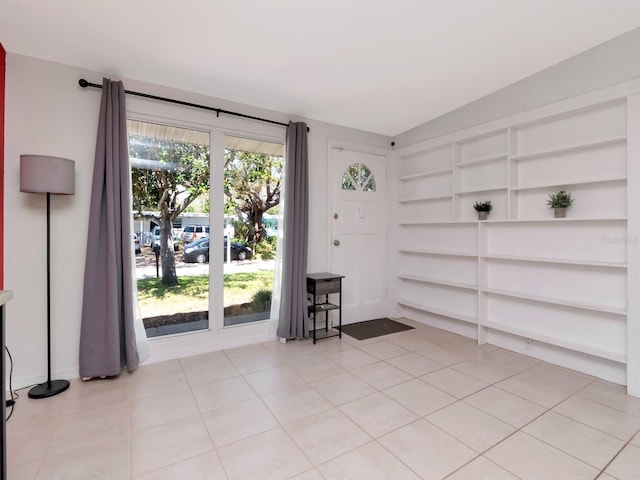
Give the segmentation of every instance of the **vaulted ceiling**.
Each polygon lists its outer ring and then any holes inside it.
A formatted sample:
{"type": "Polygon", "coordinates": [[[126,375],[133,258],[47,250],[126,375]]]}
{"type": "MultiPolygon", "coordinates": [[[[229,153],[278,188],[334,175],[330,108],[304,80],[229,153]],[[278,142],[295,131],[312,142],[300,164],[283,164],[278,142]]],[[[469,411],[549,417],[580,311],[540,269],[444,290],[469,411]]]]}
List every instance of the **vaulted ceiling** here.
{"type": "Polygon", "coordinates": [[[0,7],[0,40],[8,52],[27,55],[248,104],[368,131],[393,136],[640,26],[640,0],[329,0],[315,1],[293,0],[112,0],[100,2],[72,0],[2,0],[0,7]]]}

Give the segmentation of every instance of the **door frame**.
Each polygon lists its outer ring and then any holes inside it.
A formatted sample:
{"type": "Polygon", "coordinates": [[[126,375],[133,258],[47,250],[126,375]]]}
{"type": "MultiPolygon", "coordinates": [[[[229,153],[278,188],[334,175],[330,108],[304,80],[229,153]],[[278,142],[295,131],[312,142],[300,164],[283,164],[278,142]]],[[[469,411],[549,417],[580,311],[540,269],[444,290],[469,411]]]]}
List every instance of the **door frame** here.
{"type": "MultiPolygon", "coordinates": [[[[384,204],[384,214],[385,224],[389,225],[391,207],[389,201],[390,197],[389,166],[389,159],[391,154],[391,150],[387,148],[378,147],[330,138],[328,142],[327,159],[328,168],[327,171],[327,185],[328,207],[326,220],[327,224],[326,252],[327,264],[327,269],[330,270],[333,263],[333,251],[332,244],[335,232],[334,227],[335,223],[332,216],[335,209],[335,199],[333,193],[333,189],[332,180],[336,171],[336,167],[333,160],[333,150],[339,149],[380,156],[384,158],[385,183],[384,181],[385,195],[383,202],[384,204]]],[[[385,245],[384,268],[384,283],[385,315],[389,314],[389,301],[388,303],[390,289],[389,280],[390,263],[389,236],[389,228],[386,228],[384,236],[385,245]]]]}

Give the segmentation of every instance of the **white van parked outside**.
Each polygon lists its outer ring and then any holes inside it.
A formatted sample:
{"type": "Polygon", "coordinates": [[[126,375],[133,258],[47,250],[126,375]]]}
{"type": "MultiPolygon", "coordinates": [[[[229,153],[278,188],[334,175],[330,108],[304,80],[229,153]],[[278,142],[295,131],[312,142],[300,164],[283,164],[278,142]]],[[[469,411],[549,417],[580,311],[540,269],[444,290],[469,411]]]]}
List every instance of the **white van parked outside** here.
{"type": "Polygon", "coordinates": [[[189,243],[201,238],[209,237],[210,229],[209,225],[187,225],[183,230],[181,239],[186,243],[189,243]]]}

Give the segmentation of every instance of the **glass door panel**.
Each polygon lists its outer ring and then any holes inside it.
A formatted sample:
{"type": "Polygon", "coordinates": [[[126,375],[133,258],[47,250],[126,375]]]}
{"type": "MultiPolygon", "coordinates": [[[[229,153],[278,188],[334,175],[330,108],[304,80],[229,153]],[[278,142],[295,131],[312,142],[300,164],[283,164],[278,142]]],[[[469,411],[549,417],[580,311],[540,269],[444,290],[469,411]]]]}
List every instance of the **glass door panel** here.
{"type": "Polygon", "coordinates": [[[276,258],[276,242],[279,219],[284,146],[281,144],[225,135],[224,196],[225,225],[223,246],[224,270],[223,286],[224,310],[224,327],[269,319],[274,281],[276,258]]]}
{"type": "Polygon", "coordinates": [[[129,137],[129,152],[132,175],[134,242],[136,253],[136,273],[139,305],[147,336],[152,337],[205,329],[209,328],[209,250],[208,246],[209,226],[210,133],[172,126],[129,120],[127,124],[129,137]]]}

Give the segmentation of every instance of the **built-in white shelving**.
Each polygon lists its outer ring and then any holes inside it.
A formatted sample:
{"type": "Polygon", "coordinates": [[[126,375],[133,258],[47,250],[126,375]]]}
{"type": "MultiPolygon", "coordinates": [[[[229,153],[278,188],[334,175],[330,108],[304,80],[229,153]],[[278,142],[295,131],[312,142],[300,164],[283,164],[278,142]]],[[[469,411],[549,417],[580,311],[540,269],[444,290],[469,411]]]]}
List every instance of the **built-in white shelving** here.
{"type": "Polygon", "coordinates": [[[463,194],[465,195],[475,193],[491,192],[494,191],[507,190],[507,186],[491,186],[489,187],[485,187],[476,189],[464,190],[460,190],[453,192],[456,194],[462,195],[463,194]]]}
{"type": "Polygon", "coordinates": [[[517,262],[544,263],[557,264],[571,265],[587,267],[609,268],[620,269],[627,269],[627,264],[614,262],[593,261],[577,259],[549,258],[539,257],[528,257],[504,255],[480,255],[480,258],[487,259],[501,260],[517,262]]]}
{"type": "Polygon", "coordinates": [[[446,174],[451,172],[451,167],[448,168],[430,171],[420,173],[401,177],[397,180],[404,182],[423,178],[432,176],[436,176],[446,174]]]}
{"type": "Polygon", "coordinates": [[[610,176],[612,177],[607,177],[595,179],[589,179],[577,181],[561,182],[550,183],[516,187],[512,187],[511,190],[517,191],[532,190],[554,188],[560,188],[561,187],[567,189],[567,187],[582,185],[598,184],[612,182],[626,182],[627,180],[626,176],[610,176]]]}
{"type": "Polygon", "coordinates": [[[447,225],[475,225],[478,221],[471,221],[449,220],[442,220],[438,221],[425,221],[403,222],[397,223],[402,226],[408,226],[406,227],[415,226],[424,226],[447,225]]]}
{"type": "Polygon", "coordinates": [[[471,316],[462,314],[448,310],[442,309],[435,307],[422,304],[408,300],[399,300],[398,303],[409,308],[445,317],[453,318],[454,319],[469,323],[477,323],[477,319],[471,316]]]}
{"type": "Polygon", "coordinates": [[[537,341],[564,348],[574,351],[598,357],[620,363],[626,363],[626,356],[625,354],[612,351],[581,343],[571,341],[548,335],[544,335],[534,331],[522,328],[518,328],[494,322],[486,322],[485,327],[497,331],[519,336],[520,337],[537,341]]]}
{"type": "MultiPolygon", "coordinates": [[[[518,223],[523,224],[530,224],[553,223],[557,224],[568,223],[576,223],[580,222],[589,223],[614,222],[626,222],[627,218],[625,217],[599,217],[595,218],[579,217],[557,218],[546,216],[548,217],[543,217],[523,219],[503,219],[482,221],[482,225],[487,225],[505,223],[509,223],[514,224],[518,223]]],[[[432,223],[426,222],[421,222],[419,223],[427,225],[432,223]]],[[[553,215],[553,213],[547,212],[547,215],[553,215]]],[[[461,222],[450,222],[453,223],[463,223],[461,222]]]]}
{"type": "Polygon", "coordinates": [[[436,200],[450,197],[450,195],[448,194],[440,194],[438,195],[430,195],[419,197],[407,199],[401,199],[397,201],[400,203],[426,202],[432,200],[436,200]]]}
{"type": "Polygon", "coordinates": [[[571,300],[565,300],[547,296],[533,295],[526,293],[493,288],[484,288],[479,290],[482,292],[504,296],[521,299],[544,303],[559,305],[575,308],[610,313],[618,315],[626,315],[627,313],[626,309],[617,308],[601,305],[578,302],[571,300]]]}
{"type": "Polygon", "coordinates": [[[557,156],[569,153],[585,151],[592,149],[610,146],[612,145],[621,144],[626,142],[626,136],[621,137],[617,137],[604,140],[559,148],[543,151],[520,155],[511,155],[511,161],[517,161],[528,160],[542,157],[557,156]]]}
{"type": "Polygon", "coordinates": [[[454,167],[464,167],[494,162],[502,160],[506,160],[508,157],[508,153],[503,153],[496,155],[492,155],[485,157],[456,163],[454,167]]]}
{"type": "Polygon", "coordinates": [[[472,253],[451,251],[437,250],[413,249],[400,249],[399,252],[401,253],[415,255],[427,255],[446,256],[467,257],[472,258],[476,258],[478,254],[472,253]]]}
{"type": "Polygon", "coordinates": [[[467,137],[463,132],[426,142],[423,150],[414,146],[398,153],[397,244],[397,303],[405,316],[428,320],[432,315],[439,326],[448,318],[454,321],[451,330],[458,331],[459,321],[476,326],[478,342],[506,342],[500,334],[522,339],[522,351],[530,349],[530,341],[622,364],[626,361],[626,336],[628,267],[628,244],[640,241],[627,230],[628,161],[627,156],[627,98],[557,110],[511,123],[505,118],[503,128],[471,129],[467,137]],[[546,203],[549,194],[560,189],[569,190],[575,199],[565,218],[555,218],[546,203]],[[491,201],[493,208],[487,221],[478,221],[473,203],[491,201]],[[581,332],[575,339],[571,332],[581,332]]]}
{"type": "Polygon", "coordinates": [[[404,275],[402,274],[397,277],[403,280],[411,281],[421,283],[427,283],[469,290],[476,290],[477,286],[473,284],[469,284],[458,282],[449,281],[435,278],[432,278],[415,275],[404,275]]]}

